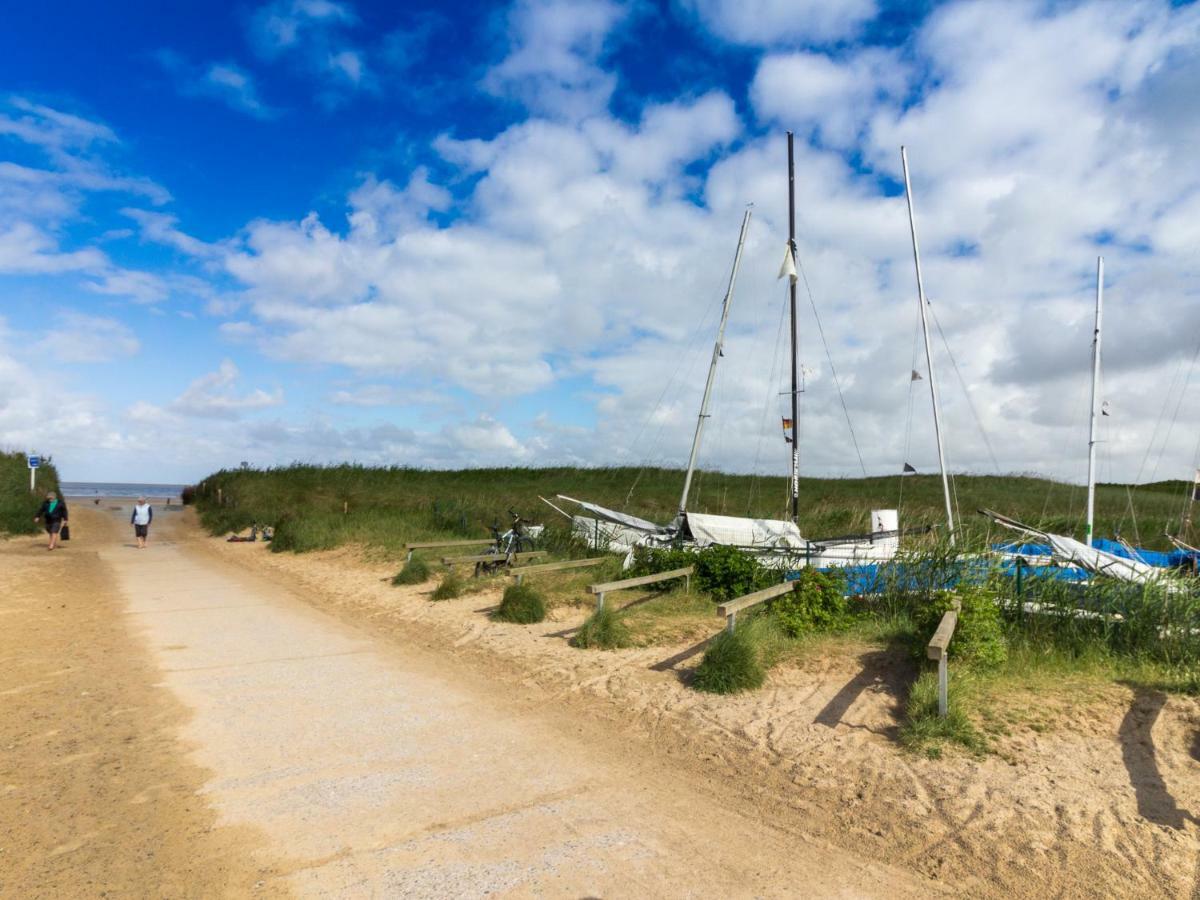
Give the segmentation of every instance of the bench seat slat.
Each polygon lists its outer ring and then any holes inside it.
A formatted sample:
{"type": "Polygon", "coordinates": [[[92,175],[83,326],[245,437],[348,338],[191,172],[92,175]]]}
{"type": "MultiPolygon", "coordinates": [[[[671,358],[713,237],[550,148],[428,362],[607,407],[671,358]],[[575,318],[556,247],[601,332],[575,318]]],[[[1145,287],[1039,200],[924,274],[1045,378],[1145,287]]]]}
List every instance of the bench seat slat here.
{"type": "Polygon", "coordinates": [[[726,602],[717,608],[718,615],[727,616],[770,599],[789,593],[795,589],[797,582],[791,581],[787,581],[726,602]]]}
{"type": "Polygon", "coordinates": [[[589,586],[588,591],[592,594],[597,594],[650,584],[672,579],[693,575],[694,566],[689,566],[684,568],[606,583],[589,586]]]}

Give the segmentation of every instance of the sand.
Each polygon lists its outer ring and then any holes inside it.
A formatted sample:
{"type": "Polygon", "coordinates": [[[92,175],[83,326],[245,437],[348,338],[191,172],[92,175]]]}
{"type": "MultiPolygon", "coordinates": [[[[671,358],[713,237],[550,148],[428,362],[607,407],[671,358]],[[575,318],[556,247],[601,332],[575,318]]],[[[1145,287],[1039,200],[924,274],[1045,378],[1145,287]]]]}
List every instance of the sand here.
{"type": "MultiPolygon", "coordinates": [[[[1200,704],[1194,699],[1117,685],[1083,695],[1059,694],[1043,712],[996,741],[996,752],[980,760],[963,753],[936,760],[915,756],[897,744],[903,689],[912,674],[905,659],[864,646],[858,653],[813,658],[803,666],[776,668],[761,691],[734,697],[715,697],[691,691],[680,676],[700,658],[692,644],[605,652],[575,650],[566,641],[588,610],[556,610],[553,620],[532,627],[493,622],[485,614],[500,600],[496,591],[435,603],[428,601],[432,585],[402,588],[388,584],[397,567],[353,549],[306,555],[270,554],[263,545],[204,545],[210,552],[295,587],[297,595],[402,647],[417,643],[518,691],[533,705],[549,705],[597,720],[641,751],[671,756],[674,764],[739,791],[741,805],[789,833],[814,838],[917,873],[974,897],[1200,897],[1200,704]]],[[[1039,698],[1024,697],[1021,702],[1036,710],[1039,698]]]]}
{"type": "Polygon", "coordinates": [[[161,675],[147,647],[134,632],[110,568],[102,562],[95,548],[125,535],[99,514],[72,515],[76,539],[65,550],[47,553],[42,537],[0,540],[0,898],[149,897],[278,897],[286,894],[269,868],[250,859],[263,837],[248,827],[218,826],[216,811],[197,795],[212,774],[193,763],[178,734],[190,715],[186,707],[159,685],[161,675]]]}
{"type": "Polygon", "coordinates": [[[44,896],[146,892],[155,884],[191,885],[195,896],[243,896],[253,890],[320,896],[911,896],[1195,896],[1200,809],[1200,706],[1191,700],[1121,687],[1060,707],[1039,730],[1016,727],[995,756],[929,760],[906,753],[894,740],[907,662],[868,648],[774,671],[764,690],[729,699],[686,689],[679,674],[698,659],[687,645],[604,652],[575,650],[565,642],[585,613],[566,609],[538,627],[490,622],[495,593],[431,604],[428,587],[396,588],[387,583],[396,568],[351,550],[301,556],[268,553],[262,544],[226,544],[202,536],[185,512],[161,517],[147,552],[132,551],[96,509],[72,517],[82,536],[61,556],[11,542],[0,551],[3,616],[22,622],[22,636],[0,638],[5,659],[20,659],[21,671],[0,688],[4,717],[20,746],[0,777],[4,791],[21,795],[22,815],[0,803],[0,891],[23,897],[45,884],[44,896]],[[86,682],[138,697],[106,699],[128,724],[114,735],[57,672],[82,643],[96,643],[86,682]],[[53,629],[37,608],[47,581],[74,577],[99,599],[71,605],[53,629]],[[121,756],[123,793],[94,801],[116,789],[100,760],[62,767],[60,760],[105,747],[121,756]],[[34,737],[66,727],[78,734],[70,747],[34,737]],[[55,867],[45,855],[62,844],[79,862],[55,867]],[[137,842],[156,838],[154,859],[138,867],[137,842]],[[98,832],[75,812],[82,806],[105,824],[98,832]],[[157,783],[156,803],[132,802],[157,783]],[[195,845],[194,858],[171,847],[195,845]]]}

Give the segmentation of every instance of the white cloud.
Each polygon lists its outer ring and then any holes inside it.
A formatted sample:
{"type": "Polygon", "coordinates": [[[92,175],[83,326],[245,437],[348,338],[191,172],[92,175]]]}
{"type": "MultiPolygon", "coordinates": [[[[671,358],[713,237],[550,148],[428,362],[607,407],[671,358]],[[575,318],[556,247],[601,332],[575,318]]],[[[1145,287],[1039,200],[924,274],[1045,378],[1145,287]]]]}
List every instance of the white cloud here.
{"type": "Polygon", "coordinates": [[[242,413],[282,405],[284,392],[278,388],[270,392],[257,388],[248,393],[240,395],[235,391],[240,375],[235,363],[227,359],[222,361],[217,370],[193,381],[186,390],[169,405],[169,411],[190,417],[224,419],[237,419],[242,413]]]}
{"type": "Polygon", "coordinates": [[[102,363],[136,354],[140,348],[140,343],[128,326],[114,319],[88,315],[73,311],[63,311],[55,315],[55,328],[38,344],[46,357],[64,363],[102,363]]]}
{"type": "Polygon", "coordinates": [[[852,37],[860,32],[865,23],[874,18],[877,12],[877,0],[750,0],[681,0],[681,6],[695,14],[700,22],[719,37],[735,43],[768,47],[815,42],[829,42],[852,37]]]}
{"type": "Polygon", "coordinates": [[[233,109],[263,120],[275,118],[280,113],[261,99],[255,78],[241,66],[229,61],[194,64],[172,50],[163,49],[154,54],[157,61],[173,78],[180,93],[190,97],[206,97],[218,100],[233,109]]]}
{"type": "Polygon", "coordinates": [[[361,89],[375,90],[377,85],[362,51],[351,42],[347,32],[359,24],[359,18],[351,5],[330,0],[273,0],[259,8],[251,17],[248,36],[252,45],[262,58],[271,61],[288,59],[305,71],[317,77],[322,84],[317,98],[327,105],[335,105],[343,100],[345,92],[361,89]]]}
{"type": "Polygon", "coordinates": [[[498,97],[518,101],[539,112],[570,118],[577,118],[604,110],[616,85],[616,76],[597,65],[613,27],[628,13],[623,5],[612,0],[517,0],[509,13],[509,34],[512,45],[509,55],[489,71],[482,82],[485,90],[498,97]]]}

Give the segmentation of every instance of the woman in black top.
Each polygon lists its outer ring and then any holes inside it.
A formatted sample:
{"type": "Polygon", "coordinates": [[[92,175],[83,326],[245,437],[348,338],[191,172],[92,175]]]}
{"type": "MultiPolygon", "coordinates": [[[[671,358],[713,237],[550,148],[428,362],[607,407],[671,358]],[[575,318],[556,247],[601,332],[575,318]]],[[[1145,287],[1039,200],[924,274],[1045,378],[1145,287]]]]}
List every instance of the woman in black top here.
{"type": "Polygon", "coordinates": [[[68,512],[64,501],[57,497],[56,493],[52,491],[47,493],[46,498],[34,519],[35,523],[41,519],[48,534],[49,541],[48,550],[54,550],[57,546],[61,528],[68,524],[68,512]]]}

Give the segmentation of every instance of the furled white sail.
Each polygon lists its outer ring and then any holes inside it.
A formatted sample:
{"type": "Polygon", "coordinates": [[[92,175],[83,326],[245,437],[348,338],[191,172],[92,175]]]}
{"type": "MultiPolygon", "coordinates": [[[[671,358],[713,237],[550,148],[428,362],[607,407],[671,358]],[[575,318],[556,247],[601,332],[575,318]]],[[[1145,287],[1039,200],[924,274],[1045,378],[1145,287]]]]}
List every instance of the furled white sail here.
{"type": "Polygon", "coordinates": [[[794,523],[784,520],[746,518],[688,512],[686,516],[687,528],[697,546],[704,547],[714,544],[729,545],[746,548],[803,550],[807,543],[794,523]]]}

